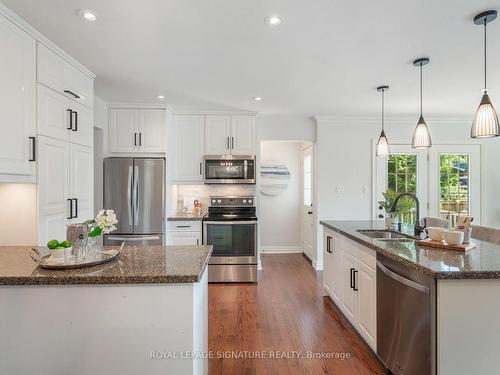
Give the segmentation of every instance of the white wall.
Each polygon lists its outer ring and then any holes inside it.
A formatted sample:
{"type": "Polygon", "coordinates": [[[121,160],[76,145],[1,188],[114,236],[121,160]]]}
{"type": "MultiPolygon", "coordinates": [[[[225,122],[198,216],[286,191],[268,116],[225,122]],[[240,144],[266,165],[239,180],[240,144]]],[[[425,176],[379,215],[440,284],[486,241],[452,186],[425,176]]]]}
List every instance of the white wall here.
{"type": "Polygon", "coordinates": [[[31,246],[36,245],[36,224],[37,220],[36,209],[36,184],[0,184],[0,246],[31,246]]]}
{"type": "Polygon", "coordinates": [[[103,208],[103,156],[107,150],[108,134],[108,111],[106,102],[97,96],[94,96],[94,209],[97,213],[98,210],[103,208]]]}
{"type": "MultiPolygon", "coordinates": [[[[378,137],[380,130],[379,119],[347,119],[317,118],[317,168],[318,220],[371,220],[372,198],[372,165],[374,156],[373,143],[378,137]],[[336,190],[339,185],[342,189],[343,193],[336,190]]],[[[427,121],[434,141],[444,141],[460,143],[472,142],[482,144],[483,158],[482,178],[483,198],[482,224],[500,227],[500,200],[497,195],[500,190],[500,169],[497,164],[500,159],[500,139],[495,139],[480,141],[472,141],[469,136],[470,128],[470,119],[445,119],[428,117],[427,121]]],[[[389,119],[386,131],[389,141],[402,141],[406,140],[410,143],[413,130],[417,119],[409,118],[389,119]]],[[[318,228],[318,256],[322,248],[321,233],[322,228],[318,228]]]]}
{"type": "Polygon", "coordinates": [[[316,139],[316,124],[314,119],[303,116],[284,115],[276,114],[263,114],[257,116],[256,120],[257,128],[257,137],[258,141],[265,140],[290,141],[309,141],[314,142],[316,139]]]}
{"type": "Polygon", "coordinates": [[[279,252],[301,252],[301,154],[302,142],[294,142],[262,141],[260,147],[260,156],[261,162],[272,160],[282,163],[288,167],[290,174],[289,184],[286,190],[279,195],[275,196],[267,196],[259,192],[260,206],[259,218],[260,238],[260,249],[262,253],[279,252]]]}

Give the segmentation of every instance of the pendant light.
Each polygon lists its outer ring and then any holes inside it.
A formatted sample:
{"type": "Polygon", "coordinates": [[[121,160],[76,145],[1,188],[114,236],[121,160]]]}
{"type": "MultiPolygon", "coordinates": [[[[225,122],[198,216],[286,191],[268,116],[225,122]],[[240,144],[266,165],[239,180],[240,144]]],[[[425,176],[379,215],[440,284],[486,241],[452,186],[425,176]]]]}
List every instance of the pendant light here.
{"type": "Polygon", "coordinates": [[[384,95],[385,91],[389,89],[389,86],[379,86],[376,90],[382,93],[382,112],[381,110],[382,118],[381,116],[382,124],[382,128],[376,147],[376,156],[379,157],[387,157],[389,154],[389,145],[384,129],[384,95]]]}
{"type": "Polygon", "coordinates": [[[423,95],[423,74],[422,67],[430,62],[429,58],[419,58],[413,62],[413,65],[420,68],[420,117],[418,121],[417,125],[414,131],[412,141],[412,148],[418,149],[431,148],[432,144],[430,133],[426,123],[423,117],[422,111],[423,95]]]}
{"type": "Polygon", "coordinates": [[[481,101],[473,120],[471,130],[471,138],[485,138],[496,137],[500,135],[499,121],[495,110],[487,93],[487,62],[486,55],[487,47],[486,30],[487,24],[497,18],[497,11],[493,10],[489,10],[481,13],[474,17],[474,24],[479,25],[484,25],[484,93],[481,101]]]}

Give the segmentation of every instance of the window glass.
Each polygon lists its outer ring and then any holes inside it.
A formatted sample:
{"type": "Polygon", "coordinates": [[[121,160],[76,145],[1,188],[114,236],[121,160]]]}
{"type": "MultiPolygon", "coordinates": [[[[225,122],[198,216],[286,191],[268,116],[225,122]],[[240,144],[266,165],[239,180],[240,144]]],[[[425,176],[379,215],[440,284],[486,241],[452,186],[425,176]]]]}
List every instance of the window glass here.
{"type": "Polygon", "coordinates": [[[469,191],[470,175],[470,159],[468,154],[442,154],[440,157],[440,194],[439,211],[442,218],[449,219],[453,228],[456,224],[458,217],[469,215],[470,207],[469,191]]]}
{"type": "MultiPolygon", "coordinates": [[[[394,191],[398,194],[406,192],[417,194],[417,156],[414,154],[390,154],[387,160],[387,188],[394,191]]],[[[398,202],[408,209],[403,213],[401,213],[397,216],[399,221],[406,224],[414,224],[416,217],[416,208],[414,200],[407,199],[403,199],[398,202]]]]}
{"type": "Polygon", "coordinates": [[[312,206],[312,155],[305,155],[303,159],[303,193],[304,205],[308,206],[312,206]]]}

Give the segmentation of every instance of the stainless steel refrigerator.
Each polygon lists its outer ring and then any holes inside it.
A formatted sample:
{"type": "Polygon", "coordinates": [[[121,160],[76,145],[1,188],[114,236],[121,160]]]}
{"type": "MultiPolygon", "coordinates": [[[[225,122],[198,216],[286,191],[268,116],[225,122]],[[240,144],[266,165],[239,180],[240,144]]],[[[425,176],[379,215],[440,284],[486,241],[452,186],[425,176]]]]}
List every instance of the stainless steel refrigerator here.
{"type": "Polygon", "coordinates": [[[114,209],[118,220],[117,228],[113,233],[104,236],[104,245],[117,245],[125,241],[127,245],[164,245],[164,226],[165,165],[165,158],[124,158],[112,157],[104,159],[104,209],[114,209]]]}

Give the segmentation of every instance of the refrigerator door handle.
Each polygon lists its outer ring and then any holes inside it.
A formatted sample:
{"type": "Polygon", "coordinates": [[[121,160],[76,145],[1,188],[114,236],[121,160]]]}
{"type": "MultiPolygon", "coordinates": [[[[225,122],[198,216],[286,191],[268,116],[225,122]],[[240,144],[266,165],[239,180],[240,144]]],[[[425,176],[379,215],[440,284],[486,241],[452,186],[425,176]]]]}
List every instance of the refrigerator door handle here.
{"type": "Polygon", "coordinates": [[[139,191],[138,193],[139,185],[139,167],[136,165],[134,168],[134,183],[133,194],[134,214],[134,226],[138,226],[139,214],[139,195],[138,197],[139,191]]]}
{"type": "Polygon", "coordinates": [[[128,211],[128,215],[129,225],[133,226],[132,207],[132,178],[133,180],[132,171],[132,166],[128,166],[128,177],[127,182],[128,180],[127,193],[128,211]]]}

